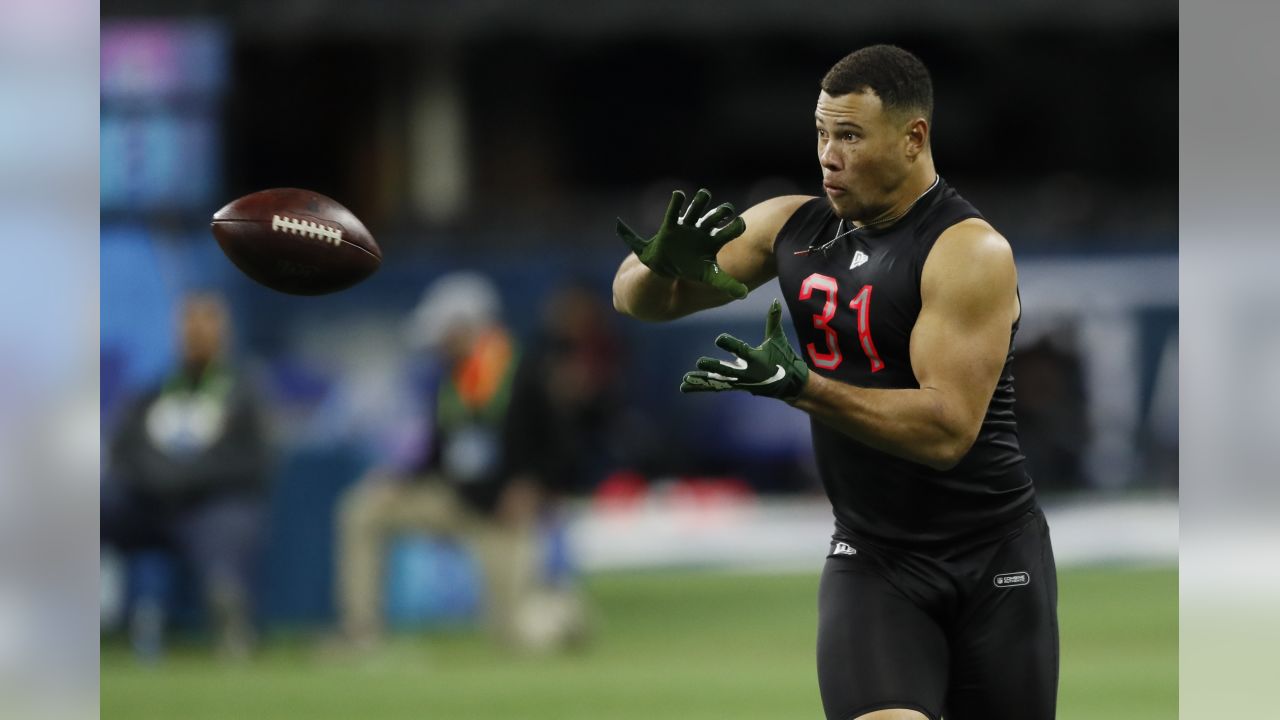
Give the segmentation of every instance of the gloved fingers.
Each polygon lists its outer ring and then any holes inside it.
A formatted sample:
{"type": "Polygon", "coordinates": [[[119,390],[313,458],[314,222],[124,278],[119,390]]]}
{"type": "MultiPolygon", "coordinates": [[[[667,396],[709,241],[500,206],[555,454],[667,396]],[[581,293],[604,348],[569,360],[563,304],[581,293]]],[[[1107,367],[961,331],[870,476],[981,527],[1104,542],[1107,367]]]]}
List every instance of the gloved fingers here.
{"type": "Polygon", "coordinates": [[[704,188],[698,190],[690,201],[688,206],[678,220],[680,225],[692,225],[695,219],[701,217],[705,211],[711,200],[711,196],[708,190],[704,188]]]}
{"type": "Polygon", "coordinates": [[[720,348],[740,357],[744,358],[754,349],[743,341],[727,333],[723,333],[715,339],[715,345],[720,348]]]}
{"type": "Polygon", "coordinates": [[[716,392],[734,389],[733,382],[713,373],[697,371],[692,371],[684,374],[679,390],[683,393],[708,392],[716,392]]]}
{"type": "Polygon", "coordinates": [[[673,191],[671,199],[665,213],[663,223],[663,227],[671,227],[677,224],[678,219],[685,200],[685,194],[680,190],[673,191]]]}
{"type": "Polygon", "coordinates": [[[781,305],[778,299],[774,298],[772,302],[766,317],[765,334],[764,336],[766,340],[773,337],[780,332],[781,305]]]}
{"type": "Polygon", "coordinates": [[[734,207],[729,203],[723,203],[701,216],[695,223],[695,227],[710,230],[730,219],[735,215],[734,207]]]}
{"type": "Polygon", "coordinates": [[[723,243],[726,243],[740,236],[745,231],[746,225],[745,220],[739,216],[733,218],[730,222],[722,227],[718,227],[711,230],[710,235],[723,243]]]}
{"type": "Polygon", "coordinates": [[[741,379],[741,372],[747,369],[748,365],[745,359],[736,357],[732,360],[723,360],[704,356],[697,360],[696,367],[701,370],[726,376],[736,379],[741,379]]]}
{"type": "Polygon", "coordinates": [[[712,261],[707,261],[703,269],[701,281],[727,294],[736,299],[740,299],[746,296],[749,289],[743,284],[722,271],[718,264],[712,261]]]}
{"type": "Polygon", "coordinates": [[[649,241],[639,236],[624,222],[618,217],[615,230],[618,235],[637,256],[641,255],[649,241]]]}

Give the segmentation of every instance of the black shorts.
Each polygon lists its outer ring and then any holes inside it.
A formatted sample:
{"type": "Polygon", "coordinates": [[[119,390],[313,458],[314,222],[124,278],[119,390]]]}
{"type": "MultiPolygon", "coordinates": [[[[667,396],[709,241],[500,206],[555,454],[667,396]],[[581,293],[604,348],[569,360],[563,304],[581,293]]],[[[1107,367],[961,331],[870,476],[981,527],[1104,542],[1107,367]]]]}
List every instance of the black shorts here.
{"type": "Polygon", "coordinates": [[[928,553],[883,547],[853,536],[833,543],[821,579],[819,594],[818,671],[821,694],[827,720],[848,720],[877,709],[898,708],[914,709],[935,720],[1049,720],[1055,717],[1058,677],[1057,574],[1047,524],[1041,511],[1035,510],[1005,535],[961,549],[928,553]]]}

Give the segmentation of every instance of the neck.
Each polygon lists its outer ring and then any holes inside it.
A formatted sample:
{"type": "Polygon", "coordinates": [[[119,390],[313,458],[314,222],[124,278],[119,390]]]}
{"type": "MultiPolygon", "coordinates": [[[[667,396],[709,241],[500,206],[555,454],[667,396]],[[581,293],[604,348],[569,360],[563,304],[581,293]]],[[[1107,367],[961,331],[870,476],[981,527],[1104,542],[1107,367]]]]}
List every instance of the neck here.
{"type": "Polygon", "coordinates": [[[207,358],[188,358],[184,360],[182,369],[184,377],[194,383],[199,381],[212,364],[212,360],[207,358]]]}
{"type": "Polygon", "coordinates": [[[861,226],[871,226],[891,223],[907,213],[911,208],[937,181],[938,176],[931,159],[927,157],[916,166],[899,188],[891,205],[883,211],[856,225],[861,226]]]}

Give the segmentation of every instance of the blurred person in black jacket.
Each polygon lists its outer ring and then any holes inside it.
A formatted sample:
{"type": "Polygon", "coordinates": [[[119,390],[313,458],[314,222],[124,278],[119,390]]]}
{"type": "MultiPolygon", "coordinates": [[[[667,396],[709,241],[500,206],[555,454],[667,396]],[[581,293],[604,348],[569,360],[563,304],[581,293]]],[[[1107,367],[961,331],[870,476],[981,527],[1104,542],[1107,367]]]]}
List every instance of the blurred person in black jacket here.
{"type": "MultiPolygon", "coordinates": [[[[127,553],[146,549],[170,549],[194,570],[215,625],[220,652],[238,658],[250,651],[253,636],[251,620],[252,576],[258,555],[265,514],[268,455],[267,440],[252,389],[224,357],[231,325],[225,302],[217,295],[199,292],[183,299],[180,318],[180,365],[160,385],[144,393],[128,407],[110,444],[109,469],[102,488],[101,529],[103,544],[127,553]]],[[[151,598],[142,598],[130,619],[136,643],[141,633],[154,635],[146,644],[157,643],[165,611],[151,598]]]]}
{"type": "Polygon", "coordinates": [[[412,344],[437,359],[442,369],[430,402],[431,431],[416,462],[407,467],[374,467],[341,498],[337,519],[337,592],[341,635],[328,649],[361,653],[378,648],[384,635],[382,569],[388,541],[398,533],[421,532],[464,541],[477,559],[484,575],[488,621],[502,643],[517,648],[544,647],[565,641],[576,615],[565,602],[552,607],[543,602],[539,528],[551,501],[565,480],[565,469],[554,458],[552,428],[540,380],[542,367],[522,355],[519,345],[501,321],[499,297],[491,282],[479,274],[459,272],[441,278],[426,290],[408,326],[412,344]]]}

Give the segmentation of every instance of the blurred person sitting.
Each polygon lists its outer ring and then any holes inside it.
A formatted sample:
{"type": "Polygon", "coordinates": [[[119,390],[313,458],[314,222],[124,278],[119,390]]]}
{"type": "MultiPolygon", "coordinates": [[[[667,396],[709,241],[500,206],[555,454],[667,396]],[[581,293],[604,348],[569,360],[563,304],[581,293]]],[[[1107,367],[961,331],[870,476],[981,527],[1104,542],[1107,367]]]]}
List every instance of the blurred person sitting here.
{"type": "Polygon", "coordinates": [[[382,568],[388,541],[397,533],[420,532],[457,539],[469,546],[485,577],[487,617],[500,642],[519,649],[555,643],[558,629],[531,628],[530,607],[536,601],[541,567],[538,541],[539,523],[557,477],[533,460],[541,450],[528,439],[540,436],[541,412],[529,402],[529,372],[521,368],[519,348],[500,318],[500,299],[491,282],[476,273],[456,273],[442,277],[426,290],[409,324],[411,343],[437,357],[442,371],[431,401],[432,433],[419,458],[406,468],[376,467],[357,482],[340,501],[337,520],[338,547],[337,574],[341,630],[340,647],[358,652],[375,649],[383,638],[382,568]]]}
{"type": "MultiPolygon", "coordinates": [[[[231,325],[224,299],[212,293],[194,293],[182,300],[179,326],[180,362],[169,377],[128,406],[110,443],[109,469],[101,493],[101,534],[103,545],[130,554],[145,550],[171,550],[194,570],[215,626],[219,651],[232,658],[244,657],[252,649],[252,582],[266,511],[268,444],[252,389],[224,357],[231,325]]],[[[166,611],[162,598],[140,597],[129,620],[136,649],[148,656],[159,652],[166,611]]]]}

